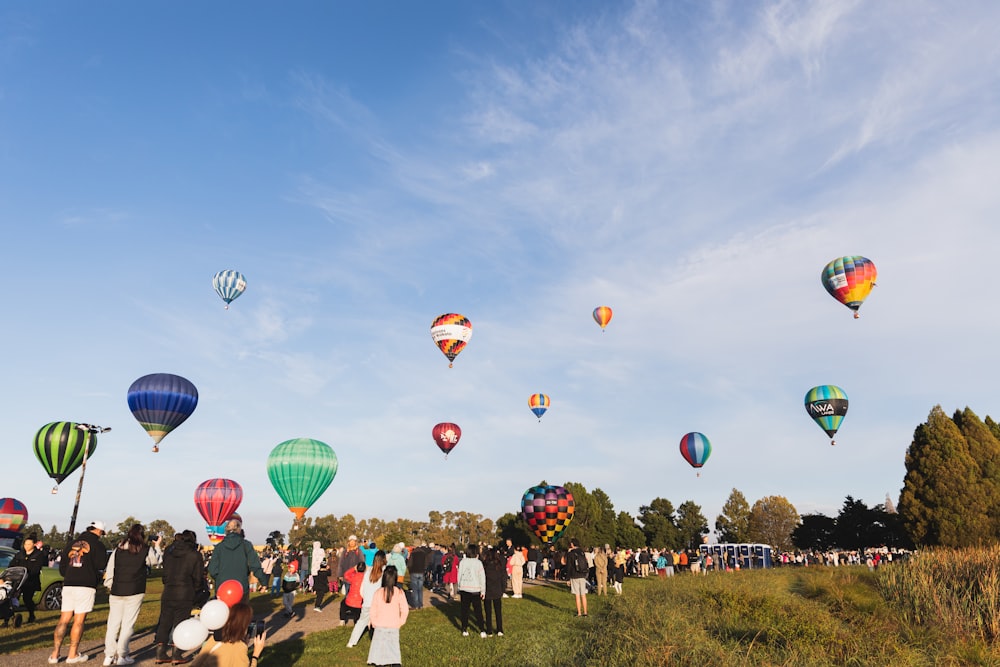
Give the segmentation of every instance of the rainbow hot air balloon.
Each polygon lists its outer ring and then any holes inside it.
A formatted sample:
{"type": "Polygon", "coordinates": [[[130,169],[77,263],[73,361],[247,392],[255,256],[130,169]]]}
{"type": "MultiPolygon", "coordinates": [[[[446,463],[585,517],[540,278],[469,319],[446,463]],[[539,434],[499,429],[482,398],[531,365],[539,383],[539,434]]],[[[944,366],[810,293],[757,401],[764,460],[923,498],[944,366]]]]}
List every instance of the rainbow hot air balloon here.
{"type": "Polygon", "coordinates": [[[613,317],[613,313],[611,308],[607,306],[598,306],[593,312],[593,317],[596,323],[601,327],[602,331],[604,330],[613,317]]]}
{"type": "Polygon", "coordinates": [[[556,541],[572,520],[576,508],[572,494],[561,486],[547,485],[530,487],[523,495],[521,502],[521,510],[524,520],[544,544],[551,545],[556,541]]]}
{"type": "Polygon", "coordinates": [[[158,445],[165,436],[184,422],[194,411],[198,403],[198,391],[190,381],[180,376],[166,373],[158,373],[144,376],[135,380],[129,388],[127,395],[128,405],[133,415],[154,441],[153,453],[159,451],[158,445]]]}
{"type": "MultiPolygon", "coordinates": [[[[680,444],[680,451],[685,460],[693,467],[697,469],[701,468],[708,459],[712,451],[712,447],[710,442],[707,437],[698,432],[691,432],[682,437],[680,444]]],[[[699,472],[696,476],[700,476],[699,472]]]]}
{"type": "Polygon", "coordinates": [[[454,447],[458,444],[462,434],[460,427],[456,424],[452,423],[439,423],[432,428],[432,436],[436,444],[446,457],[454,447]]]}
{"type": "Polygon", "coordinates": [[[246,290],[246,280],[241,272],[234,270],[224,270],[215,274],[213,278],[213,286],[216,292],[225,303],[225,309],[228,309],[230,303],[241,295],[246,290]]]}
{"type": "Polygon", "coordinates": [[[207,536],[211,544],[215,545],[220,543],[225,537],[226,522],[218,525],[210,525],[206,524],[205,528],[207,536]]]}
{"type": "MultiPolygon", "coordinates": [[[[449,362],[453,362],[455,358],[465,347],[472,335],[472,325],[468,318],[460,314],[450,313],[439,316],[432,322],[431,331],[432,340],[449,360],[449,362]]],[[[449,368],[453,366],[449,363],[449,368]]]]}
{"type": "Polygon", "coordinates": [[[834,437],[847,413],[849,403],[847,395],[840,387],[833,385],[822,385],[814,387],[807,392],[804,399],[805,408],[810,417],[824,430],[831,439],[830,445],[835,445],[834,437]]]}
{"type": "Polygon", "coordinates": [[[26,506],[19,500],[12,498],[0,498],[0,537],[14,538],[19,534],[28,520],[28,512],[26,506]]]}
{"type": "Polygon", "coordinates": [[[853,311],[855,320],[859,317],[858,310],[875,285],[877,274],[875,265],[867,258],[860,256],[845,256],[831,261],[825,266],[821,276],[822,283],[829,294],[853,311]]]}
{"type": "Polygon", "coordinates": [[[321,441],[305,438],[298,438],[283,442],[274,448],[268,458],[267,465],[267,472],[274,489],[297,519],[301,519],[310,506],[320,497],[333,481],[338,469],[338,460],[332,448],[321,441]]]}
{"type": "Polygon", "coordinates": [[[82,465],[85,449],[88,458],[92,457],[96,449],[97,440],[96,434],[86,429],[80,429],[76,422],[53,422],[44,426],[37,432],[33,442],[34,453],[50,477],[56,481],[57,486],[53,490],[54,494],[58,489],[58,485],[82,465]]]}
{"type": "Polygon", "coordinates": [[[224,525],[233,515],[241,503],[243,496],[242,487],[235,481],[222,478],[215,478],[204,481],[197,486],[194,495],[194,502],[197,509],[208,525],[213,526],[224,525]]]}
{"type": "Polygon", "coordinates": [[[549,396],[541,393],[537,393],[529,396],[528,403],[530,409],[535,414],[539,421],[541,417],[547,410],[550,407],[551,403],[549,396]]]}

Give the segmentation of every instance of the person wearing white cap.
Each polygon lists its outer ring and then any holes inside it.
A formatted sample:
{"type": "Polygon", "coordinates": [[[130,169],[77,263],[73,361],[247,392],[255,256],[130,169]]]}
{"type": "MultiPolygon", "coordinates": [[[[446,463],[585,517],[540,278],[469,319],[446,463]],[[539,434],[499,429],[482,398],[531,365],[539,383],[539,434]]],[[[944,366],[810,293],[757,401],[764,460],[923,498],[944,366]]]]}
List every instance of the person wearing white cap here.
{"type": "Polygon", "coordinates": [[[105,524],[101,521],[92,521],[84,532],[75,538],[62,552],[59,567],[64,579],[63,585],[61,615],[54,633],[54,649],[48,660],[49,665],[58,663],[61,645],[71,620],[69,653],[66,662],[71,665],[89,660],[88,654],[77,652],[83,633],[85,620],[88,613],[93,610],[97,586],[101,582],[100,573],[106,568],[108,560],[108,548],[100,538],[106,534],[105,524]]]}

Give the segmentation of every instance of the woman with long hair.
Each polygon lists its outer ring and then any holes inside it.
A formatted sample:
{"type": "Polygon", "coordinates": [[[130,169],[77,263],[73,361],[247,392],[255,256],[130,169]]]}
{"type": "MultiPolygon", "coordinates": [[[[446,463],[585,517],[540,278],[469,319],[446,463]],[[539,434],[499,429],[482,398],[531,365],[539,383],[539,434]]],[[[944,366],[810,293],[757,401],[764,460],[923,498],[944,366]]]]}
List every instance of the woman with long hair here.
{"type": "Polygon", "coordinates": [[[379,666],[392,665],[401,665],[401,657],[399,639],[400,628],[406,621],[409,609],[405,593],[401,588],[397,587],[397,571],[395,566],[388,565],[383,573],[381,586],[374,594],[370,609],[370,622],[373,629],[373,636],[366,664],[379,666]]]}
{"type": "Polygon", "coordinates": [[[253,654],[248,656],[248,647],[246,641],[249,627],[253,617],[253,612],[250,606],[242,601],[230,606],[228,620],[216,634],[218,640],[212,636],[205,642],[191,667],[255,667],[266,642],[266,629],[253,637],[253,654]]]}
{"type": "Polygon", "coordinates": [[[114,550],[105,575],[105,584],[110,587],[109,608],[105,641],[105,656],[104,665],[126,665],[133,664],[134,660],[129,653],[129,644],[140,609],[146,588],[147,562],[149,555],[149,546],[145,539],[145,533],[142,525],[137,523],[131,526],[127,534],[114,550]]]}
{"type": "Polygon", "coordinates": [[[490,637],[493,633],[493,621],[494,615],[496,620],[496,631],[498,636],[503,636],[502,600],[506,586],[507,573],[506,568],[506,559],[500,549],[487,548],[483,560],[486,585],[484,601],[486,634],[490,637]]]}
{"type": "Polygon", "coordinates": [[[356,645],[362,634],[367,630],[369,625],[370,609],[375,592],[380,588],[387,560],[384,550],[379,550],[374,554],[372,564],[362,582],[361,589],[362,601],[361,614],[352,631],[347,647],[352,648],[356,645]]]}
{"type": "Polygon", "coordinates": [[[483,609],[482,604],[486,591],[486,581],[483,563],[478,559],[479,551],[477,544],[470,544],[466,550],[465,557],[460,561],[458,569],[458,584],[461,606],[461,623],[463,636],[468,636],[469,612],[471,606],[481,629],[480,636],[484,639],[487,635],[483,621],[483,609]]]}
{"type": "Polygon", "coordinates": [[[197,549],[197,538],[195,533],[189,529],[175,535],[174,540],[163,556],[163,588],[159,618],[155,635],[157,650],[154,662],[159,665],[171,662],[176,665],[188,663],[191,659],[183,657],[183,651],[175,646],[169,656],[169,643],[174,627],[191,616],[196,590],[204,580],[204,562],[202,556],[197,549]]]}

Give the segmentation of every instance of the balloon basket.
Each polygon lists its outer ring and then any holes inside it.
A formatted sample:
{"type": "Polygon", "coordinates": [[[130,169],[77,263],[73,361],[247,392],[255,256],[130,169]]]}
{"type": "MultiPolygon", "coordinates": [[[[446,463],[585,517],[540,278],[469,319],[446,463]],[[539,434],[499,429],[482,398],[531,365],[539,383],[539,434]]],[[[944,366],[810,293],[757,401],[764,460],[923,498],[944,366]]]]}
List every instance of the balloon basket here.
{"type": "Polygon", "coordinates": [[[835,446],[836,444],[835,440],[832,440],[831,438],[831,446],[835,446]]]}
{"type": "Polygon", "coordinates": [[[853,319],[859,319],[860,317],[859,313],[857,312],[855,312],[853,317],[855,318],[853,319]]]}
{"type": "Polygon", "coordinates": [[[228,310],[229,309],[229,305],[227,303],[224,307],[225,310],[228,310]]]}
{"type": "Polygon", "coordinates": [[[453,367],[453,363],[449,363],[449,366],[447,367],[451,368],[453,367]]]}
{"type": "Polygon", "coordinates": [[[51,494],[54,495],[58,493],[58,484],[51,489],[51,494]]]}
{"type": "Polygon", "coordinates": [[[158,453],[159,451],[158,445],[154,445],[152,449],[153,454],[154,453],[158,453]]]}

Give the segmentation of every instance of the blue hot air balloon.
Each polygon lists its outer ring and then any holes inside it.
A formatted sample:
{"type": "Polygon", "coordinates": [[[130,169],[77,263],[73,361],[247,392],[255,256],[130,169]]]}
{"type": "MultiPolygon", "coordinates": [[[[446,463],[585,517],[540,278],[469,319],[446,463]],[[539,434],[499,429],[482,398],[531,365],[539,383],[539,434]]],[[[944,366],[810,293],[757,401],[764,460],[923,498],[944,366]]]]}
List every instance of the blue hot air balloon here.
{"type": "Polygon", "coordinates": [[[128,390],[127,401],[132,414],[154,441],[153,452],[159,452],[158,443],[169,433],[184,422],[194,411],[198,402],[198,391],[190,381],[180,376],[164,373],[145,375],[134,381],[128,390]]]}
{"type": "Polygon", "coordinates": [[[246,290],[246,280],[241,272],[234,270],[224,270],[215,274],[213,278],[213,286],[215,290],[225,303],[225,309],[228,309],[230,303],[241,295],[246,290]]]}

